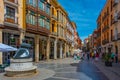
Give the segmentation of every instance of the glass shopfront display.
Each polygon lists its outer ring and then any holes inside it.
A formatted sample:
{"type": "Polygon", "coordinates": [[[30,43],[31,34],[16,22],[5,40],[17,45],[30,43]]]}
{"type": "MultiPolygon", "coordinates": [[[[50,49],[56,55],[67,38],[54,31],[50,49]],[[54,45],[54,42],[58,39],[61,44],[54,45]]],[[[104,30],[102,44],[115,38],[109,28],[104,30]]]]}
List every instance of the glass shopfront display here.
{"type": "MultiPolygon", "coordinates": [[[[3,32],[3,43],[16,48],[19,48],[20,43],[20,39],[19,35],[14,34],[10,33],[3,32]]],[[[7,63],[10,58],[12,58],[15,53],[16,52],[3,52],[3,64],[7,63]]]]}
{"type": "Polygon", "coordinates": [[[34,38],[30,37],[25,37],[25,42],[31,45],[30,53],[32,56],[34,62],[35,60],[35,47],[34,38]]]}
{"type": "Polygon", "coordinates": [[[50,42],[50,59],[54,59],[54,42],[50,42]]]}

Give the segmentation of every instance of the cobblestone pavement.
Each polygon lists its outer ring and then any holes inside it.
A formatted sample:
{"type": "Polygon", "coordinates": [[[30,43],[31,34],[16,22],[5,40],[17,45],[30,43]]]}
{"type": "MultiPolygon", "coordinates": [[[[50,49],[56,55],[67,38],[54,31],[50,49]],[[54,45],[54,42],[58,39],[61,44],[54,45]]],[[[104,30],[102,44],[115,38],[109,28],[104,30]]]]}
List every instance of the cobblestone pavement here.
{"type": "Polygon", "coordinates": [[[65,59],[54,60],[46,61],[41,61],[41,62],[36,64],[38,67],[39,73],[33,76],[21,78],[11,78],[3,76],[4,73],[0,74],[0,80],[109,80],[103,73],[100,69],[95,66],[96,65],[98,64],[93,64],[92,62],[84,61],[74,60],[71,58],[67,58],[65,59]]]}

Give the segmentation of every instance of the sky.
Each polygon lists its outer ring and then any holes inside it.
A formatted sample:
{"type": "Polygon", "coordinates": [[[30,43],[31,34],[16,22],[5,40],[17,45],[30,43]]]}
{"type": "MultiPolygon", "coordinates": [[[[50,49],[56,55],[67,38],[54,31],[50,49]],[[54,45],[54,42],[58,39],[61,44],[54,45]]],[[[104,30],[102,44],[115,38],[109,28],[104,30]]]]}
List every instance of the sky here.
{"type": "Polygon", "coordinates": [[[80,37],[82,40],[82,41],[86,38],[91,34],[92,34],[94,30],[95,30],[97,26],[96,25],[96,21],[101,11],[105,4],[106,0],[58,0],[58,1],[67,12],[69,17],[70,17],[71,21],[74,21],[76,23],[77,27],[77,32],[78,32],[80,37]]]}

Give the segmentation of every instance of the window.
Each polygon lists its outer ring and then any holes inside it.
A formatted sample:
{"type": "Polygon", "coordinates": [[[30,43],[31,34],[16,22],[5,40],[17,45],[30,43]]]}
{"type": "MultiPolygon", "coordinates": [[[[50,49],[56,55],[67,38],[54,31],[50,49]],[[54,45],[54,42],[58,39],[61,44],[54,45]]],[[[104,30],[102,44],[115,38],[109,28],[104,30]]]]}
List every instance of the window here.
{"type": "Polygon", "coordinates": [[[52,8],[52,15],[54,15],[54,8],[52,8]]]}
{"type": "Polygon", "coordinates": [[[29,23],[30,21],[30,15],[28,13],[26,16],[26,22],[29,23]]]}
{"type": "Polygon", "coordinates": [[[39,0],[38,5],[38,7],[42,10],[44,10],[45,6],[43,2],[40,1],[42,0],[39,0]]]}
{"type": "Polygon", "coordinates": [[[15,9],[10,7],[6,6],[6,17],[14,19],[15,17],[15,9]]]}
{"type": "Polygon", "coordinates": [[[44,22],[45,24],[44,17],[45,16],[40,16],[38,22],[39,22],[39,26],[44,27],[44,22]]]}
{"type": "Polygon", "coordinates": [[[29,0],[29,4],[35,7],[36,7],[36,0],[29,0]]]}
{"type": "Polygon", "coordinates": [[[38,20],[39,26],[42,26],[43,25],[42,18],[38,18],[40,19],[38,20]]]}
{"type": "Polygon", "coordinates": [[[36,20],[35,13],[31,11],[31,12],[26,15],[26,22],[30,24],[35,25],[36,24],[36,20]]]}
{"type": "Polygon", "coordinates": [[[49,31],[50,27],[50,24],[47,20],[46,22],[46,27],[49,31]]]}
{"type": "Polygon", "coordinates": [[[50,14],[50,9],[47,5],[46,7],[46,10],[47,14],[50,14]]]}
{"type": "Polygon", "coordinates": [[[112,10],[112,5],[113,5],[111,0],[111,12],[112,10]]]}
{"type": "Polygon", "coordinates": [[[54,32],[54,24],[52,24],[52,32],[54,32]]]}

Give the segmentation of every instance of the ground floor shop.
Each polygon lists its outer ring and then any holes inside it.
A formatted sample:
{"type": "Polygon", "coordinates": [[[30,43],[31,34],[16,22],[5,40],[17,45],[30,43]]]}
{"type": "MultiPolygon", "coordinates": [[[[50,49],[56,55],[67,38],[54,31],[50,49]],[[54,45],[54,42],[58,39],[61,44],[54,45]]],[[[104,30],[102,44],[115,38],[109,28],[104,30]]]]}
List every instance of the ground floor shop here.
{"type": "MultiPolygon", "coordinates": [[[[55,38],[47,36],[44,36],[36,34],[28,33],[29,32],[23,33],[19,31],[9,30],[2,30],[1,28],[0,33],[0,43],[2,43],[12,46],[16,48],[19,48],[21,43],[22,43],[23,38],[25,42],[31,44],[32,47],[30,49],[30,53],[32,57],[34,62],[38,62],[42,60],[57,59],[61,59],[66,57],[67,51],[70,55],[71,51],[71,49],[70,45],[67,45],[65,40],[60,39],[56,37],[55,38]],[[68,51],[67,49],[68,46],[68,51]]],[[[6,53],[0,53],[0,64],[3,64],[7,62],[8,60],[9,59],[13,57],[15,53],[16,52],[10,52],[6,53]]]]}
{"type": "Polygon", "coordinates": [[[115,57],[119,60],[117,61],[120,61],[120,41],[118,40],[119,41],[115,41],[102,46],[101,51],[103,53],[115,53],[115,57]]]}

